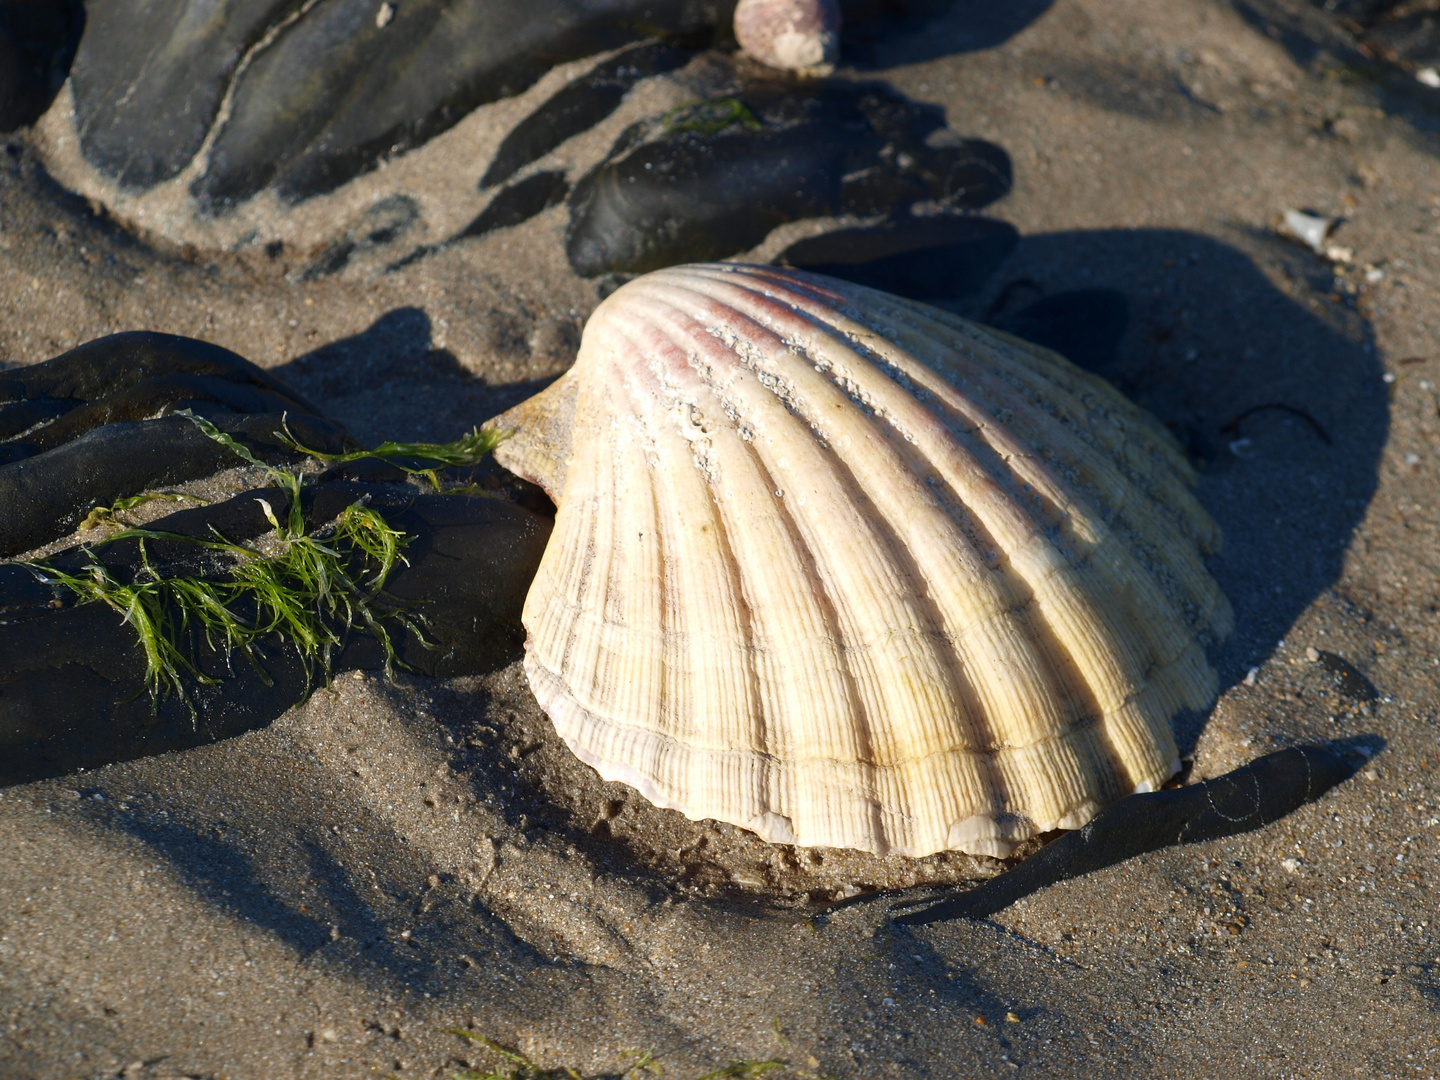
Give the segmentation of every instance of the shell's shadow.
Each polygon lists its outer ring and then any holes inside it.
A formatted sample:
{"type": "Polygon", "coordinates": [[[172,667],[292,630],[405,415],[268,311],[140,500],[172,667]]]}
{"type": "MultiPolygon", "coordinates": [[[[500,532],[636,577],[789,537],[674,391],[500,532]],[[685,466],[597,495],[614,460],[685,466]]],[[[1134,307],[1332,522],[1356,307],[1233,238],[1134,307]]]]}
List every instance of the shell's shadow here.
{"type": "MultiPolygon", "coordinates": [[[[1119,291],[1128,301],[1130,321],[1117,350],[1090,366],[1160,418],[1183,442],[1200,471],[1199,497],[1224,530],[1226,547],[1209,564],[1235,608],[1236,632],[1210,653],[1226,687],[1266,658],[1303,610],[1339,578],[1347,545],[1377,486],[1379,460],[1388,429],[1388,394],[1370,326],[1351,298],[1334,299],[1332,273],[1316,258],[1279,240],[1260,239],[1259,257],[1275,276],[1288,278],[1295,296],[1285,295],[1250,255],[1212,238],[1177,230],[1068,231],[1025,237],[985,291],[956,309],[970,316],[995,318],[1014,282],[1034,283],[1045,295],[1078,289],[1119,291]]],[[[1198,716],[1176,733],[1183,749],[1192,748],[1204,718],[1198,716]]]]}

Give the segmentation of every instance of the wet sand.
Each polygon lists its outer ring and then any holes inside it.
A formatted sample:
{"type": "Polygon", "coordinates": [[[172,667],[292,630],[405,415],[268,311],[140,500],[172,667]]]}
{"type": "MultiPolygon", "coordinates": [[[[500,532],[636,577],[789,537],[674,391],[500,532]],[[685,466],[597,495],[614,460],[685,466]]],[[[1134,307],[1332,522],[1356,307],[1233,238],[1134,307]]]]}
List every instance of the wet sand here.
{"type": "MultiPolygon", "coordinates": [[[[786,1062],[786,1076],[1427,1076],[1440,1074],[1440,922],[1431,896],[1440,841],[1439,653],[1440,311],[1440,94],[1399,73],[1379,78],[1339,48],[1314,53],[1288,28],[1216,3],[1060,0],[1002,45],[930,58],[897,45],[878,74],[915,100],[943,105],[952,129],[999,143],[1014,159],[1015,191],[986,212],[1018,227],[1022,243],[983,292],[955,309],[982,318],[1029,289],[1116,288],[1128,296],[1132,321],[1109,377],[1173,428],[1202,467],[1198,493],[1227,536],[1213,569],[1236,608],[1236,634],[1210,651],[1225,689],[1211,714],[1176,721],[1193,780],[1215,776],[1280,746],[1348,738],[1380,749],[1357,777],[1270,827],[1225,840],[1166,849],[1039,892],[988,920],[903,929],[885,923],[885,901],[828,906],[858,893],[993,875],[1002,865],[957,854],[918,860],[769,847],[729,826],[689,822],[593,775],[560,745],[514,665],[485,678],[433,680],[346,675],[266,729],[226,742],[0,792],[0,1075],[42,1078],[437,1076],[501,1059],[446,1029],[461,1027],[582,1075],[622,1075],[646,1052],[680,1080],[741,1060],[786,1062]],[[1287,206],[1345,218],[1332,240],[1353,254],[1337,266],[1273,230],[1287,206]],[[1376,688],[1375,702],[1312,655],[1340,655],[1376,688]]],[[[27,365],[106,332],[144,328],[208,338],[277,371],[362,439],[450,439],[542,386],[567,366],[598,291],[564,263],[564,207],[385,274],[363,260],[336,276],[300,282],[305,259],[207,250],[134,234],[52,180],[40,132],[20,132],[0,160],[0,362],[27,365]]],[[[455,154],[484,145],[471,131],[455,154]]]]}

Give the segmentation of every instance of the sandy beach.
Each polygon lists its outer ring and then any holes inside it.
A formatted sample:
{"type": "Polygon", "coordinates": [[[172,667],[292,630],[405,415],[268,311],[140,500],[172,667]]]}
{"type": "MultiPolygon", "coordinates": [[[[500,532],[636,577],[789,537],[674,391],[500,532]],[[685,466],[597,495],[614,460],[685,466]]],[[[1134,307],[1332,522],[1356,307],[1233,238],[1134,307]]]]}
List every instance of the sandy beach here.
{"type": "MultiPolygon", "coordinates": [[[[38,1080],[440,1077],[506,1065],[468,1032],[587,1077],[751,1075],[735,1063],[782,1062],[784,1077],[1420,1077],[1440,1075],[1440,915],[1434,903],[1440,824],[1440,90],[1365,55],[1306,4],[1056,0],[999,43],[967,44],[964,2],[926,32],[885,46],[863,75],[942,109],[952,130],[1002,146],[1013,162],[1014,190],[984,212],[1019,229],[1019,247],[958,314],[990,319],[1023,290],[1119,289],[1129,301],[1130,325],[1106,377],[1174,431],[1201,473],[1196,493],[1226,535],[1211,569],[1236,609],[1236,632],[1209,652],[1223,687],[1213,711],[1175,721],[1192,783],[1286,746],[1346,740],[1373,755],[1357,776],[1275,824],[1224,840],[1172,847],[1040,891],[989,919],[904,928],[887,922],[887,891],[968,882],[1004,871],[1001,861],[955,853],[921,859],[771,846],[736,828],[659,809],[576,761],[535,703],[518,662],[486,676],[443,680],[347,672],[266,728],[220,743],[0,790],[0,1076],[38,1080]],[[1322,255],[1278,231],[1287,208],[1340,219],[1322,255]],[[1330,654],[1345,661],[1377,694],[1336,672],[1330,654]]],[[[439,208],[453,182],[458,207],[424,219],[436,238],[474,214],[474,179],[497,141],[487,130],[554,90],[547,82],[284,220],[285,254],[121,219],[64,147],[66,95],[39,124],[8,135],[0,162],[0,368],[32,364],[119,329],[153,329],[221,343],[279,375],[361,439],[453,439],[544,386],[568,367],[601,290],[566,263],[564,205],[387,271],[378,255],[306,280],[312,247],[393,187],[439,208]]],[[[631,115],[623,112],[561,149],[561,164],[607,147],[631,115]]],[[[811,226],[802,222],[736,259],[764,262],[811,226]]],[[[660,83],[625,108],[669,107],[660,83]]]]}

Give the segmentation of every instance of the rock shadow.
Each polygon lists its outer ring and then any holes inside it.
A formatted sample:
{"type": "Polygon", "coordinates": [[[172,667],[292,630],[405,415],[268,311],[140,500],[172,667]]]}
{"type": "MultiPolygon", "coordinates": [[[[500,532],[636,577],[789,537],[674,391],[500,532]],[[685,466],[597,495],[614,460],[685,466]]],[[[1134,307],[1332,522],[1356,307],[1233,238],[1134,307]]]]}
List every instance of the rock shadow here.
{"type": "Polygon", "coordinates": [[[987,0],[852,0],[842,5],[846,25],[842,37],[842,62],[864,69],[887,68],[923,62],[945,56],[986,50],[1003,44],[1044,15],[1053,4],[1053,0],[1017,0],[1000,4],[987,0]]]}
{"type": "MultiPolygon", "coordinates": [[[[317,403],[327,415],[344,425],[361,443],[371,447],[384,440],[449,441],[544,388],[552,378],[531,379],[492,385],[470,373],[451,351],[434,345],[432,319],[422,308],[407,306],[386,312],[361,333],[323,345],[274,369],[276,375],[317,403]]],[[[532,351],[571,355],[578,346],[578,327],[571,335],[569,325],[527,324],[521,315],[496,310],[489,329],[493,335],[532,344],[532,351]]]]}
{"type": "Polygon", "coordinates": [[[274,369],[286,383],[319,400],[342,396],[360,384],[372,385],[396,378],[460,378],[469,376],[451,352],[433,346],[431,318],[422,308],[408,306],[387,311],[361,333],[325,344],[274,369]]]}
{"type": "Polygon", "coordinates": [[[220,837],[202,835],[182,825],[155,817],[126,813],[115,824],[156,851],[180,872],[191,889],[207,902],[261,928],[273,932],[303,956],[313,952],[329,939],[328,926],[278,895],[267,886],[251,856],[220,837]]]}

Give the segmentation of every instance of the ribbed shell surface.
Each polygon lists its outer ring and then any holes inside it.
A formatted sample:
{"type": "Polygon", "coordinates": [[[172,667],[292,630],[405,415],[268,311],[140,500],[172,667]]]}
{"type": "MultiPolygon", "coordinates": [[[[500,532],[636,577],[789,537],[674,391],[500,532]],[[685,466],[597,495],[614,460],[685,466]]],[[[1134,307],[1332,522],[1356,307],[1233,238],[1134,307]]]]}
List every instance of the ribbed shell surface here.
{"type": "Polygon", "coordinates": [[[1080,826],[1108,801],[1161,785],[1178,767],[1169,720],[1179,709],[1207,707],[1217,687],[1199,640],[1228,633],[1231,609],[1200,558],[1220,541],[1216,527],[1190,493],[1191,470],[1167,431],[1105,383],[1044,350],[929,307],[813,274],[719,263],[666,269],[625,284],[591,316],[575,367],[551,389],[496,421],[514,432],[496,456],[549,489],[559,505],[554,532],[525,605],[526,671],[537,698],[571,749],[599,772],[693,818],[719,818],[779,842],[923,855],[947,848],[1000,856],[1037,831],[1080,826]]]}

